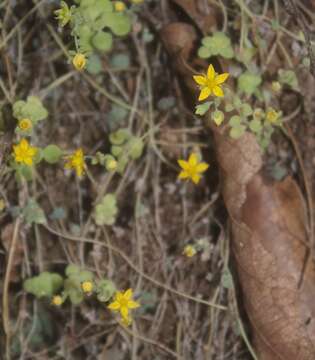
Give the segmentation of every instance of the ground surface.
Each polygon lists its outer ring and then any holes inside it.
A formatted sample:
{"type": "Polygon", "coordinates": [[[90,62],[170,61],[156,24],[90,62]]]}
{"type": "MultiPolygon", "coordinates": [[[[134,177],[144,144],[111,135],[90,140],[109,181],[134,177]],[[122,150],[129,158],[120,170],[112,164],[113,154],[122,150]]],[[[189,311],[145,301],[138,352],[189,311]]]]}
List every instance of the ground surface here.
{"type": "MultiPolygon", "coordinates": [[[[2,91],[0,98],[0,125],[4,136],[3,141],[11,146],[15,124],[11,108],[13,101],[26,98],[30,93],[40,96],[49,113],[48,119],[37,128],[36,139],[38,147],[53,143],[70,152],[80,145],[87,154],[110,151],[109,132],[122,127],[128,127],[145,141],[145,149],[140,159],[129,162],[123,174],[111,175],[96,167],[91,167],[89,175],[79,182],[61,166],[39,165],[36,180],[18,185],[12,173],[4,174],[1,179],[0,193],[6,207],[0,214],[1,233],[0,244],[0,296],[9,299],[9,319],[4,316],[7,309],[0,310],[4,328],[10,326],[10,345],[0,331],[1,348],[8,347],[13,359],[107,359],[114,360],[157,359],[230,359],[245,360],[251,358],[240,325],[240,315],[236,308],[236,295],[225,270],[229,259],[229,231],[228,218],[220,193],[220,179],[216,164],[213,140],[200,118],[194,115],[192,105],[197,100],[188,94],[160,37],[160,30],[171,21],[182,21],[196,27],[196,18],[191,19],[177,1],[147,1],[134,14],[132,33],[123,39],[117,39],[111,52],[101,56],[102,71],[97,75],[76,72],[64,57],[63,46],[70,47],[73,40],[67,31],[60,32],[52,12],[59,6],[57,1],[23,1],[4,1],[0,4],[1,44],[0,84],[2,91]],[[137,312],[132,326],[126,329],[120,326],[106,307],[91,297],[76,307],[67,302],[60,308],[52,307],[49,300],[37,300],[23,291],[23,280],[44,270],[54,271],[63,274],[68,263],[74,263],[100,276],[104,274],[122,289],[132,287],[142,306],[137,312]],[[186,158],[192,149],[200,149],[211,167],[198,186],[178,180],[177,158],[186,158]],[[90,216],[100,192],[117,192],[119,213],[114,226],[97,227],[90,216]],[[49,219],[48,226],[18,224],[13,210],[18,206],[23,207],[30,196],[36,199],[49,219]],[[13,237],[16,230],[19,234],[10,268],[10,286],[7,295],[2,291],[13,237]],[[182,253],[186,244],[198,244],[201,250],[195,257],[187,258],[182,253]],[[112,62],[116,54],[121,54],[127,63],[121,69],[112,62]],[[222,311],[198,300],[220,304],[227,309],[222,311]],[[62,216],[56,220],[52,215],[56,209],[62,209],[62,216]],[[126,114],[119,114],[120,103],[127,104],[126,114]],[[93,245],[84,239],[95,239],[93,245]]],[[[268,64],[257,62],[258,66],[267,67],[267,77],[274,78],[278,68],[294,68],[301,87],[300,91],[286,90],[281,97],[280,104],[285,117],[298,111],[290,125],[294,139],[304,163],[307,180],[311,185],[314,179],[315,117],[314,80],[307,69],[300,66],[302,59],[307,56],[306,48],[289,34],[299,34],[299,28],[287,13],[281,1],[251,1],[245,2],[254,14],[263,12],[271,21],[259,22],[245,17],[239,5],[242,1],[200,1],[216,18],[219,25],[222,19],[222,7],[227,12],[229,32],[234,29],[233,42],[239,42],[240,23],[247,21],[248,32],[259,32],[265,36],[266,53],[271,49],[277,32],[270,24],[278,18],[285,29],[268,64]]],[[[266,154],[267,169],[276,180],[290,174],[304,184],[296,153],[289,139],[277,132],[266,154]]],[[[310,19],[315,20],[311,2],[299,2],[310,19]]],[[[247,318],[242,316],[242,322],[247,328],[247,318]]]]}

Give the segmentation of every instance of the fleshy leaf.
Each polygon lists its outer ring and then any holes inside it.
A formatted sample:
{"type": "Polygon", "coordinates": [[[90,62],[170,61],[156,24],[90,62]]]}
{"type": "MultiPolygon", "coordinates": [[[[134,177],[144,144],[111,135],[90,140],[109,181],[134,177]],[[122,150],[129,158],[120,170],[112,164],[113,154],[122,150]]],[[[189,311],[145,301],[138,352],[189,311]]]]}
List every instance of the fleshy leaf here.
{"type": "Polygon", "coordinates": [[[207,36],[202,39],[202,44],[203,46],[199,49],[198,54],[201,58],[207,58],[211,56],[215,56],[220,55],[225,58],[230,59],[234,57],[234,50],[233,50],[230,38],[222,32],[216,32],[211,36],[207,36]]]}
{"type": "Polygon", "coordinates": [[[32,294],[38,298],[45,297],[50,297],[59,291],[63,284],[63,278],[59,274],[55,273],[46,272],[42,272],[40,275],[33,277],[29,279],[25,280],[23,286],[25,291],[32,294]]]}
{"type": "Polygon", "coordinates": [[[245,132],[246,128],[245,126],[241,125],[240,126],[234,127],[231,128],[229,133],[231,137],[231,138],[236,139],[240,138],[245,132]]]}
{"type": "Polygon", "coordinates": [[[54,164],[58,162],[61,158],[63,155],[63,151],[56,145],[52,144],[50,145],[49,145],[42,150],[42,155],[45,161],[49,163],[50,164],[54,164]]]}
{"type": "Polygon", "coordinates": [[[103,279],[97,283],[96,291],[97,295],[97,299],[102,302],[106,302],[110,300],[116,291],[116,288],[113,282],[109,280],[103,279]]]}
{"type": "Polygon", "coordinates": [[[112,48],[113,37],[112,36],[109,32],[99,31],[93,36],[92,41],[93,46],[98,50],[103,52],[108,51],[112,48]]]}
{"type": "Polygon", "coordinates": [[[208,101],[206,102],[205,102],[196,106],[195,114],[202,116],[208,111],[212,103],[213,102],[208,101]]]}
{"type": "Polygon", "coordinates": [[[35,223],[36,224],[45,224],[46,222],[46,218],[43,210],[42,209],[34,199],[30,199],[27,204],[25,208],[23,209],[23,213],[26,223],[31,224],[35,223]]]}
{"type": "Polygon", "coordinates": [[[251,73],[247,71],[241,75],[238,80],[238,90],[248,95],[253,95],[256,90],[262,82],[262,79],[260,75],[251,73]]]}
{"type": "Polygon", "coordinates": [[[108,194],[103,197],[103,198],[100,203],[96,205],[95,210],[94,216],[96,224],[100,226],[105,225],[113,225],[115,222],[118,211],[116,198],[114,194],[108,194]]]}
{"type": "Polygon", "coordinates": [[[13,116],[17,119],[19,120],[25,118],[29,119],[35,124],[39,121],[44,119],[48,117],[48,113],[47,109],[43,106],[41,101],[38,97],[34,96],[29,96],[26,101],[21,100],[14,103],[13,108],[13,116]]]}

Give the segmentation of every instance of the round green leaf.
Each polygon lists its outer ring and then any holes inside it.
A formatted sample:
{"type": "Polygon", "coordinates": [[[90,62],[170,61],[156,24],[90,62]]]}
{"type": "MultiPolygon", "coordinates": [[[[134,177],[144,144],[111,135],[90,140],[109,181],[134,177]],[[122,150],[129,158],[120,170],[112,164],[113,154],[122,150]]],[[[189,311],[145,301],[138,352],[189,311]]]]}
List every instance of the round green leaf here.
{"type": "Polygon", "coordinates": [[[241,120],[240,116],[236,115],[234,115],[234,117],[233,115],[229,121],[229,125],[232,127],[239,127],[241,124],[241,120]]]}
{"type": "Polygon", "coordinates": [[[120,145],[122,144],[131,137],[130,131],[126,128],[122,129],[120,129],[110,134],[109,137],[110,142],[114,145],[120,145]]]}
{"type": "Polygon", "coordinates": [[[109,280],[101,279],[97,284],[96,291],[97,295],[97,299],[102,302],[106,302],[109,301],[116,291],[116,288],[113,282],[109,280]]]}
{"type": "Polygon", "coordinates": [[[240,111],[242,116],[247,117],[251,115],[252,115],[253,111],[251,106],[249,104],[245,103],[241,105],[240,111]]]}
{"type": "Polygon", "coordinates": [[[96,75],[102,72],[102,64],[100,58],[97,54],[91,54],[88,59],[87,65],[86,67],[87,71],[91,74],[96,75]]]}
{"type": "Polygon", "coordinates": [[[262,129],[262,125],[260,121],[256,119],[255,119],[251,121],[250,120],[249,126],[250,130],[255,133],[260,133],[262,129]]]}
{"type": "Polygon", "coordinates": [[[63,151],[56,145],[52,144],[50,145],[49,145],[42,150],[42,155],[45,161],[49,163],[50,164],[54,164],[58,162],[61,158],[63,155],[63,151]]]}
{"type": "Polygon", "coordinates": [[[226,103],[225,110],[226,112],[230,112],[234,110],[234,106],[232,104],[228,103],[227,105],[226,103]]]}
{"type": "Polygon", "coordinates": [[[241,125],[241,126],[236,127],[232,127],[230,130],[229,135],[230,133],[231,138],[236,139],[240,138],[244,133],[246,129],[246,127],[241,125]]]}
{"type": "Polygon", "coordinates": [[[111,49],[113,40],[112,36],[110,33],[102,31],[100,31],[93,36],[92,41],[93,46],[97,49],[101,51],[107,51],[111,49]]]}
{"type": "Polygon", "coordinates": [[[253,95],[256,90],[262,82],[262,79],[260,75],[251,73],[247,71],[241,75],[238,80],[238,89],[242,92],[248,95],[253,95]]]}
{"type": "Polygon", "coordinates": [[[112,13],[108,19],[108,25],[114,34],[118,36],[124,36],[128,34],[130,32],[131,28],[131,22],[129,16],[125,14],[121,13],[112,13]]]}
{"type": "Polygon", "coordinates": [[[198,56],[201,58],[205,59],[210,57],[211,56],[211,52],[207,47],[203,46],[199,48],[198,52],[198,56]]]}
{"type": "Polygon", "coordinates": [[[127,152],[130,157],[135,160],[141,157],[143,151],[144,145],[144,144],[141,138],[135,137],[134,137],[130,139],[127,145],[127,152]]]}

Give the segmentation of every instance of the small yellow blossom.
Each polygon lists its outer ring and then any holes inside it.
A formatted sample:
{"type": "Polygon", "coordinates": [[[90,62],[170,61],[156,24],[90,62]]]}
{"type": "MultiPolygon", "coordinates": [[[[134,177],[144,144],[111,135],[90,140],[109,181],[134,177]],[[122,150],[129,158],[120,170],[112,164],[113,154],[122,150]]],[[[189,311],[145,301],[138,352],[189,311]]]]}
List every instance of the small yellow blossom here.
{"type": "Polygon", "coordinates": [[[55,306],[61,306],[63,302],[63,300],[61,296],[60,295],[56,295],[54,296],[53,297],[51,303],[55,306]]]}
{"type": "Polygon", "coordinates": [[[25,131],[26,131],[32,128],[32,121],[30,119],[26,118],[19,120],[18,126],[20,130],[25,131]]]}
{"type": "Polygon", "coordinates": [[[208,169],[209,165],[207,163],[203,162],[198,162],[198,157],[196,153],[192,153],[189,157],[188,161],[182,160],[178,160],[178,163],[183,170],[181,171],[179,175],[179,179],[190,179],[194,182],[192,183],[198,184],[201,178],[200,174],[204,172],[208,169]]]}
{"type": "Polygon", "coordinates": [[[80,53],[76,53],[72,61],[73,65],[78,71],[82,71],[85,67],[87,62],[86,57],[84,54],[80,53]]]}
{"type": "Polygon", "coordinates": [[[86,166],[84,161],[84,157],[83,150],[80,148],[79,147],[73,154],[66,157],[67,161],[65,165],[65,169],[74,169],[78,177],[82,177],[84,170],[86,166]]]}
{"type": "Polygon", "coordinates": [[[272,89],[272,91],[276,93],[280,93],[282,88],[281,84],[279,84],[281,83],[277,81],[273,81],[271,85],[272,89]]]}
{"type": "Polygon", "coordinates": [[[32,147],[28,142],[26,139],[22,139],[19,144],[13,146],[14,156],[16,162],[30,166],[32,166],[34,158],[38,151],[37,147],[32,147]]]}
{"type": "Polygon", "coordinates": [[[113,311],[119,311],[122,318],[122,323],[127,326],[131,324],[131,318],[129,312],[130,309],[134,309],[139,308],[140,304],[132,299],[133,293],[132,289],[129,289],[124,292],[116,292],[114,299],[114,301],[108,305],[108,308],[113,311]]]}
{"type": "Polygon", "coordinates": [[[216,73],[212,64],[210,64],[207,71],[207,75],[197,75],[193,76],[193,78],[198,85],[200,85],[200,89],[201,91],[198,100],[200,101],[204,100],[213,94],[215,96],[219,97],[223,97],[224,93],[221,87],[221,86],[227,79],[229,75],[229,73],[225,73],[219,74],[216,73]]]}
{"type": "Polygon", "coordinates": [[[84,281],[83,283],[82,281],[81,287],[83,292],[86,293],[92,293],[93,289],[93,282],[91,281],[84,281]]]}
{"type": "Polygon", "coordinates": [[[108,160],[106,163],[106,167],[108,171],[112,171],[116,170],[118,164],[116,160],[112,159],[108,160]]]}
{"type": "Polygon", "coordinates": [[[120,1],[116,1],[114,4],[115,11],[120,12],[122,12],[126,10],[126,6],[124,2],[120,1]]]}
{"type": "Polygon", "coordinates": [[[268,122],[273,125],[277,124],[281,114],[273,109],[274,108],[269,108],[266,113],[266,118],[267,122],[268,122]]]}
{"type": "Polygon", "coordinates": [[[185,256],[189,257],[189,258],[194,256],[197,252],[195,248],[191,245],[186,245],[184,248],[183,253],[185,256]]]}
{"type": "Polygon", "coordinates": [[[72,10],[65,1],[61,1],[60,6],[62,7],[54,12],[56,16],[56,18],[59,22],[59,26],[61,27],[64,27],[71,19],[72,14],[72,10]]]}

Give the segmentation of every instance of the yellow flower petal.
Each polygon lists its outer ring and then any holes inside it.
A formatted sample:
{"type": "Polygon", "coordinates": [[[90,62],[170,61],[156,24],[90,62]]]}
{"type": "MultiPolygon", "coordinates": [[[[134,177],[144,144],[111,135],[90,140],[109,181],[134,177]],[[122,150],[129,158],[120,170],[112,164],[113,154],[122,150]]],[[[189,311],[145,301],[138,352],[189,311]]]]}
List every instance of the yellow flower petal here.
{"type": "Polygon", "coordinates": [[[201,90],[198,100],[200,101],[204,100],[210,96],[211,94],[211,89],[209,87],[205,87],[201,90]]]}
{"type": "Polygon", "coordinates": [[[219,97],[223,97],[224,95],[223,90],[220,88],[222,87],[216,86],[213,88],[213,92],[215,96],[219,97]]]}
{"type": "Polygon", "coordinates": [[[111,310],[116,311],[120,309],[120,303],[117,301],[116,301],[112,302],[112,303],[108,305],[108,308],[111,310]]]}
{"type": "Polygon", "coordinates": [[[27,140],[26,139],[22,139],[20,143],[20,147],[22,151],[27,151],[29,146],[29,144],[27,140]]]}
{"type": "Polygon", "coordinates": [[[28,150],[28,155],[32,157],[36,155],[38,151],[38,149],[34,147],[30,148],[28,150]]]}
{"type": "Polygon", "coordinates": [[[86,65],[87,60],[86,59],[85,55],[81,53],[76,53],[76,54],[73,59],[72,62],[75,68],[79,71],[83,70],[86,65]]]}
{"type": "Polygon", "coordinates": [[[16,145],[13,146],[13,152],[14,158],[17,163],[21,163],[29,166],[33,165],[33,158],[37,152],[39,150],[36,148],[31,146],[27,140],[25,139],[21,139],[20,143],[16,145]]]}
{"type": "Polygon", "coordinates": [[[215,77],[215,81],[216,85],[217,85],[221,84],[225,82],[229,76],[229,73],[225,73],[218,75],[215,77]]]}
{"type": "Polygon", "coordinates": [[[188,172],[184,170],[183,172],[182,170],[178,176],[179,179],[186,179],[190,177],[189,173],[188,172]]]}
{"type": "Polygon", "coordinates": [[[30,157],[25,157],[23,160],[23,162],[27,165],[32,166],[33,162],[32,158],[30,157]]]}
{"type": "Polygon", "coordinates": [[[119,302],[123,299],[123,295],[122,292],[117,292],[115,296],[115,300],[119,302]]]}
{"type": "Polygon", "coordinates": [[[196,172],[200,173],[204,172],[208,169],[209,165],[206,163],[200,163],[198,164],[197,164],[196,168],[196,172]]]}
{"type": "Polygon", "coordinates": [[[128,308],[130,309],[134,309],[140,307],[140,304],[137,302],[133,300],[129,300],[128,303],[128,308]]]}
{"type": "Polygon", "coordinates": [[[198,163],[198,157],[196,153],[191,153],[191,155],[189,157],[188,162],[190,167],[195,167],[198,163]]]}
{"type": "Polygon", "coordinates": [[[79,148],[72,154],[66,157],[66,164],[64,165],[65,169],[74,169],[74,170],[79,178],[83,175],[85,168],[86,170],[86,165],[84,161],[84,157],[83,150],[80,148],[79,148]]]}
{"type": "Polygon", "coordinates": [[[187,161],[183,160],[179,159],[181,160],[178,160],[178,163],[182,169],[187,170],[189,169],[189,163],[187,161]]]}
{"type": "Polygon", "coordinates": [[[194,174],[191,178],[193,182],[193,183],[198,184],[201,178],[201,176],[197,174],[194,174]]]}
{"type": "Polygon", "coordinates": [[[13,145],[13,150],[15,155],[18,156],[21,154],[20,148],[16,145],[13,145]]]}
{"type": "Polygon", "coordinates": [[[127,306],[124,306],[120,308],[120,313],[123,319],[129,319],[129,310],[127,306]]]}
{"type": "Polygon", "coordinates": [[[207,78],[210,80],[214,80],[215,78],[215,72],[214,68],[212,64],[210,64],[207,71],[207,78]]]}
{"type": "Polygon", "coordinates": [[[133,292],[131,288],[127,290],[126,290],[124,294],[123,295],[126,300],[130,300],[133,295],[133,292]]]}
{"type": "Polygon", "coordinates": [[[207,78],[204,76],[200,75],[196,75],[194,76],[193,77],[194,81],[199,85],[206,85],[207,81],[207,78]]]}

